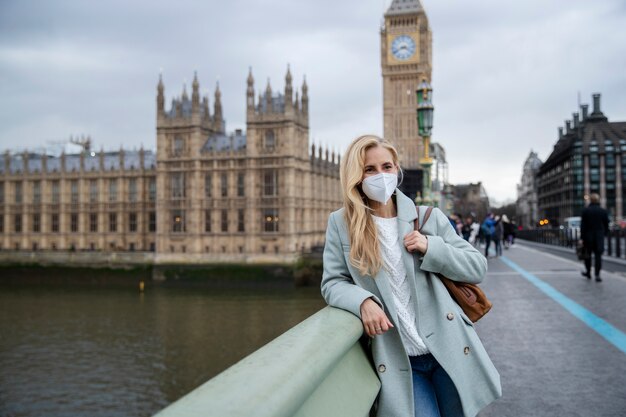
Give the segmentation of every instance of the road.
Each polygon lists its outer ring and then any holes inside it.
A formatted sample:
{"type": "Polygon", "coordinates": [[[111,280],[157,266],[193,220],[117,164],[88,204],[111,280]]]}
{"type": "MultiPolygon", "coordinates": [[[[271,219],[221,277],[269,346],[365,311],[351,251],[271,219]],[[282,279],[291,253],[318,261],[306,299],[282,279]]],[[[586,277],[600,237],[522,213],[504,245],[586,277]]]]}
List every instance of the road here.
{"type": "Polygon", "coordinates": [[[583,417],[626,416],[626,265],[623,261],[606,262],[607,269],[602,272],[603,282],[590,281],[581,276],[582,263],[574,260],[571,254],[547,249],[542,246],[518,243],[499,258],[489,258],[489,271],[482,287],[493,302],[493,310],[475,326],[502,377],[503,397],[483,410],[481,417],[579,416],[583,417]]]}

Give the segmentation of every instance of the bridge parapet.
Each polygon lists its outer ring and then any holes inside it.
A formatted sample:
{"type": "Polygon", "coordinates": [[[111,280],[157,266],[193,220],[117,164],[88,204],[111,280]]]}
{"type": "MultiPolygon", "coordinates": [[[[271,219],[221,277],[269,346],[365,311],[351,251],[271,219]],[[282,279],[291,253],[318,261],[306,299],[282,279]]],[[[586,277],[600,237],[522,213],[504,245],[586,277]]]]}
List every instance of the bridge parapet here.
{"type": "Polygon", "coordinates": [[[359,341],[363,330],[360,320],[348,312],[330,307],[326,307],[266,345],[156,414],[156,417],[171,417],[212,416],[229,417],[270,416],[274,417],[353,416],[366,417],[380,389],[380,383],[359,341]]]}

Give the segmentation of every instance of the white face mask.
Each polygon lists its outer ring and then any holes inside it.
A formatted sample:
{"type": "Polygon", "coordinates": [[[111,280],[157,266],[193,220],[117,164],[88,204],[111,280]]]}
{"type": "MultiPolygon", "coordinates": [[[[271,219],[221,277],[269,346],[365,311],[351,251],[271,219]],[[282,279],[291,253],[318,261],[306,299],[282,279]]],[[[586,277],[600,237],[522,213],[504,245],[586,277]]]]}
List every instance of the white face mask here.
{"type": "Polygon", "coordinates": [[[397,187],[397,174],[381,173],[365,178],[362,183],[362,189],[368,198],[381,203],[386,204],[397,187]]]}

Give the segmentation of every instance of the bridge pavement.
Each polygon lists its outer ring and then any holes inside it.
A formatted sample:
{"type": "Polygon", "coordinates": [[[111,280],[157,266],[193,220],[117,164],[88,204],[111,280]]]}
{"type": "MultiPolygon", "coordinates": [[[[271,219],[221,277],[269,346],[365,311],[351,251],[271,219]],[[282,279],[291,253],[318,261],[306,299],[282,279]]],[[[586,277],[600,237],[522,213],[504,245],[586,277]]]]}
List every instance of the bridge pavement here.
{"type": "Polygon", "coordinates": [[[503,397],[483,410],[479,417],[579,416],[583,417],[626,416],[626,308],[626,266],[622,265],[611,272],[603,271],[603,282],[590,281],[580,275],[583,264],[528,245],[518,244],[504,252],[502,258],[489,258],[489,272],[482,287],[493,302],[493,310],[475,326],[502,377],[503,397]]]}

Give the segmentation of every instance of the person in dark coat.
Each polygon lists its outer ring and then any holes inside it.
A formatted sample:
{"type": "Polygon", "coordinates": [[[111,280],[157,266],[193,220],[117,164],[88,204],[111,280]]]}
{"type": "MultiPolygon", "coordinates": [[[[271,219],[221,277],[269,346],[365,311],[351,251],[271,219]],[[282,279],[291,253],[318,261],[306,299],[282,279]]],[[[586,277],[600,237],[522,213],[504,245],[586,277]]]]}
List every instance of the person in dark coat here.
{"type": "Polygon", "coordinates": [[[600,197],[596,192],[590,195],[590,205],[582,211],[581,218],[581,237],[586,254],[585,261],[585,271],[581,274],[591,280],[591,255],[593,252],[594,258],[594,269],[596,281],[601,281],[600,273],[601,267],[601,259],[604,248],[604,242],[609,230],[609,220],[607,211],[600,206],[600,197]]]}

